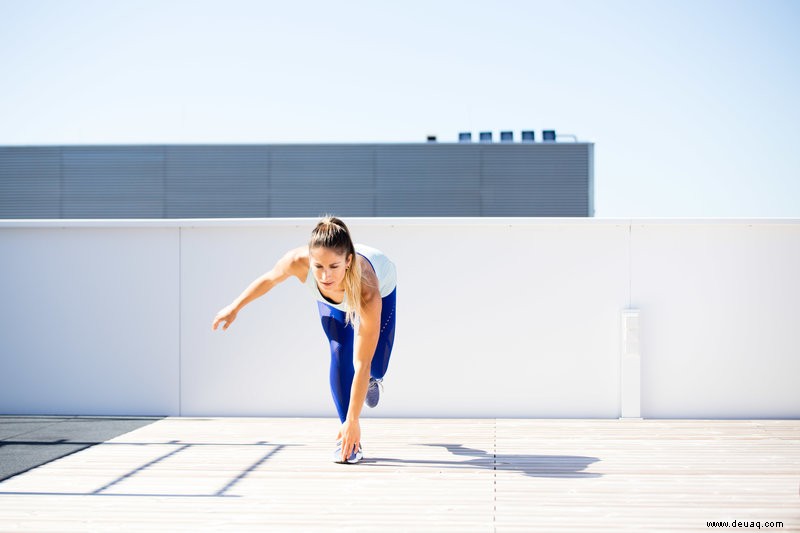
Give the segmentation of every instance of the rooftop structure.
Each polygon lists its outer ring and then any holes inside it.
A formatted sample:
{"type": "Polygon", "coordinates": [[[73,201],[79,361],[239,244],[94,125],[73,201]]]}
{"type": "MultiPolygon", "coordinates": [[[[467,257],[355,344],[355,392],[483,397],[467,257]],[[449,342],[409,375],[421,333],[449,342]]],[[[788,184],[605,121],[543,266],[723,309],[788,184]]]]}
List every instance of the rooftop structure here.
{"type": "Polygon", "coordinates": [[[0,219],[253,218],[314,217],[333,211],[343,217],[505,217],[589,217],[594,215],[593,143],[529,142],[524,131],[521,142],[508,142],[509,132],[502,133],[502,142],[433,142],[394,144],[155,145],[133,146],[58,146],[0,147],[0,219]]]}

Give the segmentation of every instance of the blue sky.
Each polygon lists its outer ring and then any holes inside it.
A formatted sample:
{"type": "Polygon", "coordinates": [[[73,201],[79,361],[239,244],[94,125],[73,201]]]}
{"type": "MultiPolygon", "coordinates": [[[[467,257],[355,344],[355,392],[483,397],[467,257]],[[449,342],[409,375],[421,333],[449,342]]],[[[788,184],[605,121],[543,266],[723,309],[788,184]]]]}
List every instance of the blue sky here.
{"type": "Polygon", "coordinates": [[[431,133],[444,142],[455,142],[459,131],[512,131],[553,129],[595,143],[595,208],[598,217],[800,217],[800,15],[800,0],[684,0],[366,1],[40,0],[0,0],[0,145],[329,142],[421,142],[431,133]]]}

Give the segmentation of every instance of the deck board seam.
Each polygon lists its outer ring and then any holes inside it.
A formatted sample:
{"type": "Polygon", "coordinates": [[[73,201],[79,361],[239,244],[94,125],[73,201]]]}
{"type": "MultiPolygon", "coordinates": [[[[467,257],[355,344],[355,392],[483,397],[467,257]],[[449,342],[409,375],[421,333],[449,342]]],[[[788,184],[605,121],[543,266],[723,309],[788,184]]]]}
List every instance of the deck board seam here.
{"type": "Polygon", "coordinates": [[[493,445],[493,523],[493,531],[496,533],[497,513],[497,439],[497,417],[494,420],[493,445]]]}

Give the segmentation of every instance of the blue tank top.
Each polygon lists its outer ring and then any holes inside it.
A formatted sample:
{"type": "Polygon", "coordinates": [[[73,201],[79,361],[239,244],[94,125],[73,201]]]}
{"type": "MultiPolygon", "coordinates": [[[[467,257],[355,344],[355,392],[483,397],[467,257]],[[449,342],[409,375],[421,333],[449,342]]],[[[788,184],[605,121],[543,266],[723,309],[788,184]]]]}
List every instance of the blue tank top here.
{"type": "MultiPolygon", "coordinates": [[[[379,286],[380,294],[382,298],[389,295],[396,287],[396,269],[394,264],[380,251],[374,248],[364,245],[356,243],[354,245],[357,253],[368,260],[376,274],[379,282],[379,286]]],[[[310,265],[305,284],[311,291],[313,296],[319,301],[323,302],[338,310],[346,311],[347,298],[345,293],[343,301],[337,304],[329,301],[320,292],[314,276],[310,265]]]]}

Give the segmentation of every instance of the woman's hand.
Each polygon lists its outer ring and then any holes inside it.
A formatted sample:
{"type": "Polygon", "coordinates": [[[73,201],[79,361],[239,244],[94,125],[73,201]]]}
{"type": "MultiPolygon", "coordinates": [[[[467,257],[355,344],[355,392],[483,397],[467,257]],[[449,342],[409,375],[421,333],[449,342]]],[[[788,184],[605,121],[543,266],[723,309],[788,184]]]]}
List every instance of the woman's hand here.
{"type": "Polygon", "coordinates": [[[355,451],[357,451],[360,444],[360,438],[361,434],[359,421],[357,419],[353,420],[347,419],[341,427],[339,434],[342,440],[342,462],[346,461],[353,453],[355,451]]]}
{"type": "Polygon", "coordinates": [[[216,330],[220,322],[224,322],[222,329],[226,331],[236,318],[238,313],[235,306],[231,304],[218,312],[213,322],[212,326],[212,330],[216,330]]]}

